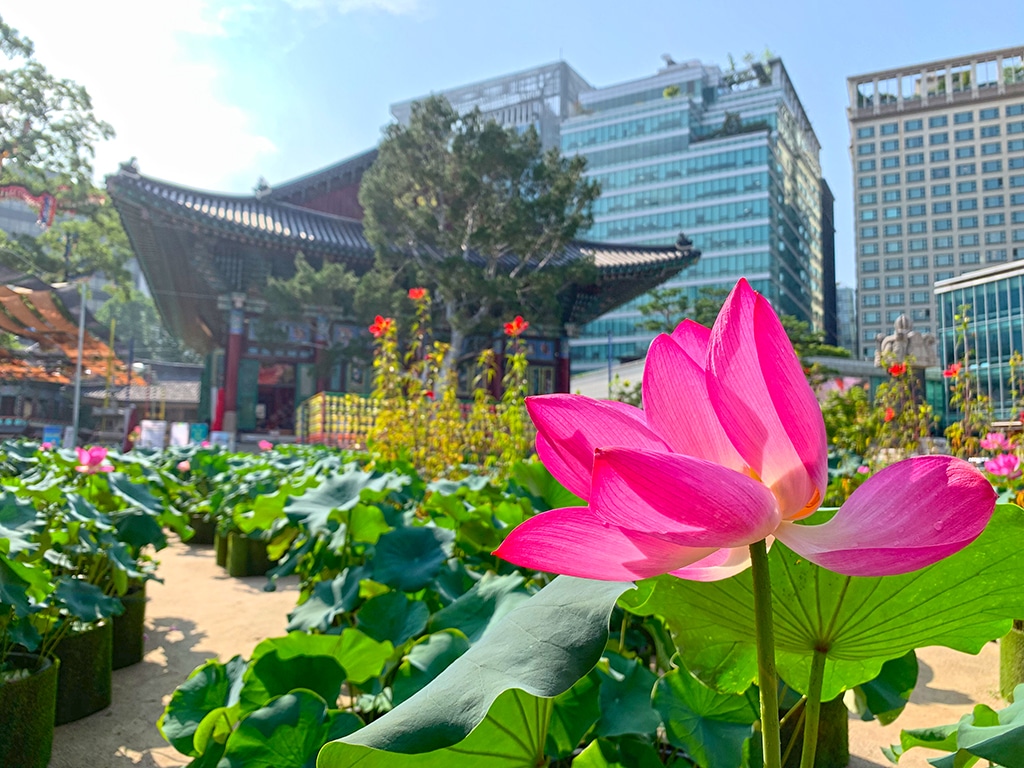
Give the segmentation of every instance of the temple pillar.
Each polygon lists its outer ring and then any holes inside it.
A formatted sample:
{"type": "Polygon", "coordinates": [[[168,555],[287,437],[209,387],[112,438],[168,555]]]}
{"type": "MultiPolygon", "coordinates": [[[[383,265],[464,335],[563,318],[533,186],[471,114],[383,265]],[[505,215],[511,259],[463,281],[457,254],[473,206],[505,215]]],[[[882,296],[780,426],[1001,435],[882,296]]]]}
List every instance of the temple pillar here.
{"type": "Polygon", "coordinates": [[[232,305],[229,316],[229,334],[225,352],[225,362],[224,385],[225,391],[224,400],[225,404],[223,430],[233,436],[237,431],[238,384],[239,372],[244,336],[244,296],[234,295],[232,299],[232,305]]]}

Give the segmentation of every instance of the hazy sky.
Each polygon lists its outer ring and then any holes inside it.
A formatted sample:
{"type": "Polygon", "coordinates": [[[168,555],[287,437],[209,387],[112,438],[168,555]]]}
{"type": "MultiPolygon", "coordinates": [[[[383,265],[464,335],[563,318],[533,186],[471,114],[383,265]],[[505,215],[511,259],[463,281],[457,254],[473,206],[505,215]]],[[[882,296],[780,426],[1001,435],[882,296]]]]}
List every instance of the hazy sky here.
{"type": "Polygon", "coordinates": [[[845,78],[852,74],[1024,43],[1024,2],[974,6],[964,2],[869,0],[862,2],[692,2],[681,0],[523,0],[499,3],[486,0],[152,0],[15,0],[5,4],[4,19],[36,42],[36,56],[56,75],[75,79],[90,90],[98,114],[115,126],[119,136],[97,150],[97,175],[115,172],[118,163],[136,155],[143,173],[188,185],[228,192],[248,193],[262,175],[274,185],[374,146],[388,117],[390,103],[563,58],[593,85],[600,86],[655,73],[665,52],[678,61],[696,59],[725,66],[727,54],[761,53],[766,46],[783,59],[821,142],[823,173],[836,194],[838,279],[853,285],[852,196],[845,78]]]}

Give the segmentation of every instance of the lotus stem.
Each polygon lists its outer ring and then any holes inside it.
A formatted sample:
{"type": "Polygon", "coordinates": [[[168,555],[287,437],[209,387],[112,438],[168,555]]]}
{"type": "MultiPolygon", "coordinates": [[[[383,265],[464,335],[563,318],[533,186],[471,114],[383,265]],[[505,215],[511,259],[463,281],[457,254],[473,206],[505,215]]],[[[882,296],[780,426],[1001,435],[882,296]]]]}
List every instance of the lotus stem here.
{"type": "Polygon", "coordinates": [[[800,768],[814,768],[818,737],[821,706],[821,697],[826,657],[826,653],[819,649],[815,649],[812,658],[805,708],[806,716],[804,723],[803,745],[800,768]]]}
{"type": "Polygon", "coordinates": [[[775,651],[771,586],[766,542],[761,540],[749,546],[752,564],[753,592],[758,668],[758,683],[760,691],[760,714],[765,768],[781,768],[781,743],[778,700],[778,688],[775,661],[775,651]]]}

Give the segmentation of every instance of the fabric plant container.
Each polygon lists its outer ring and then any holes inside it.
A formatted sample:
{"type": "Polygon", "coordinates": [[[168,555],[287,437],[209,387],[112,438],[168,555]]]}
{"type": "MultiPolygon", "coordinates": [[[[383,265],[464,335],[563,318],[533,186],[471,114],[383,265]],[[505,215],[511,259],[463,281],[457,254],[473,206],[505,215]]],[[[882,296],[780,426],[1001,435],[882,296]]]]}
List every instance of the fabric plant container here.
{"type": "Polygon", "coordinates": [[[112,669],[116,670],[141,662],[145,652],[144,644],[145,622],[146,590],[145,581],[131,584],[128,592],[120,598],[125,609],[123,613],[113,617],[112,669]]]}
{"type": "Polygon", "coordinates": [[[271,568],[271,563],[267,554],[267,545],[265,541],[248,538],[242,534],[234,531],[228,534],[227,545],[227,568],[229,575],[234,577],[257,576],[264,575],[271,568]]]}
{"type": "Polygon", "coordinates": [[[192,514],[189,518],[189,525],[194,529],[194,535],[186,542],[191,545],[211,545],[215,543],[216,526],[215,522],[206,518],[205,515],[197,514],[192,514]]]}
{"type": "Polygon", "coordinates": [[[1000,695],[1008,701],[1013,701],[1012,693],[1015,687],[1024,682],[1024,620],[1014,620],[1013,625],[1009,633],[1000,639],[1000,695]]]}
{"type": "MultiPolygon", "coordinates": [[[[815,759],[815,768],[846,768],[850,763],[849,742],[849,712],[841,695],[833,700],[821,703],[818,742],[815,759]]],[[[802,719],[799,712],[782,726],[781,736],[782,750],[787,749],[798,724],[802,725],[802,719]]],[[[803,741],[802,732],[797,737],[782,768],[799,768],[803,741]]]]}
{"type": "Polygon", "coordinates": [[[70,632],[61,639],[53,653],[61,661],[57,687],[56,726],[80,719],[108,707],[112,696],[112,661],[113,625],[111,621],[105,620],[80,632],[70,632]]]}
{"type": "Polygon", "coordinates": [[[41,659],[37,655],[12,653],[8,655],[9,667],[34,670],[28,676],[0,683],[0,765],[24,768],[46,768],[50,759],[53,739],[58,680],[59,662],[52,659],[41,659]]]}

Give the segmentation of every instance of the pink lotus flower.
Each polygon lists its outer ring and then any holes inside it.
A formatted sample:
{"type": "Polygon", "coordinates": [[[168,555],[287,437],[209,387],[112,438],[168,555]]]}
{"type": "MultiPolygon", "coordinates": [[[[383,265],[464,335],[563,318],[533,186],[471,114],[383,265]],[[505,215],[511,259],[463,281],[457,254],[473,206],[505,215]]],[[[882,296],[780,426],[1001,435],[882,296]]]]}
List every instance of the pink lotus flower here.
{"type": "Polygon", "coordinates": [[[190,462],[187,460],[181,460],[177,465],[177,470],[182,473],[186,473],[190,471],[190,462]]]}
{"type": "Polygon", "coordinates": [[[1010,479],[1015,479],[1021,476],[1020,459],[1016,454],[1001,454],[985,462],[984,466],[986,471],[992,474],[1010,479]]]}
{"type": "Polygon", "coordinates": [[[53,442],[45,441],[41,443],[40,448],[45,451],[52,450],[53,448],[53,442]]]}
{"type": "Polygon", "coordinates": [[[862,465],[857,468],[857,473],[862,474],[868,474],[871,472],[870,471],[869,467],[865,465],[862,465]]]}
{"type": "Polygon", "coordinates": [[[629,580],[667,573],[693,580],[716,580],[740,572],[749,566],[748,546],[771,535],[811,561],[838,573],[867,576],[903,573],[929,565],[963,548],[981,533],[993,512],[996,494],[982,473],[963,460],[945,456],[916,457],[890,466],[865,481],[829,522],[812,526],[796,522],[817,510],[827,485],[826,436],[821,411],[780,322],[768,302],[741,280],[728,298],[712,330],[685,320],[671,336],[661,334],[650,346],[642,384],[644,409],[567,394],[528,398],[527,406],[537,429],[537,454],[554,476],[589,505],[552,510],[535,516],[512,531],[495,553],[522,567],[595,579],[629,580]]]}
{"type": "Polygon", "coordinates": [[[77,472],[91,474],[99,472],[109,472],[114,469],[107,459],[108,452],[106,448],[99,446],[93,446],[87,449],[76,447],[77,458],[79,463],[75,468],[77,472]]]}
{"type": "Polygon", "coordinates": [[[261,451],[267,451],[272,450],[274,446],[273,443],[267,440],[259,440],[258,446],[261,451]]]}
{"type": "Polygon", "coordinates": [[[980,440],[980,447],[985,450],[990,450],[995,451],[1000,450],[1007,451],[1013,449],[1005,434],[1000,432],[987,433],[986,437],[980,440]]]}
{"type": "Polygon", "coordinates": [[[205,440],[200,443],[200,447],[203,448],[208,448],[212,445],[210,441],[206,440],[205,440]]]}

